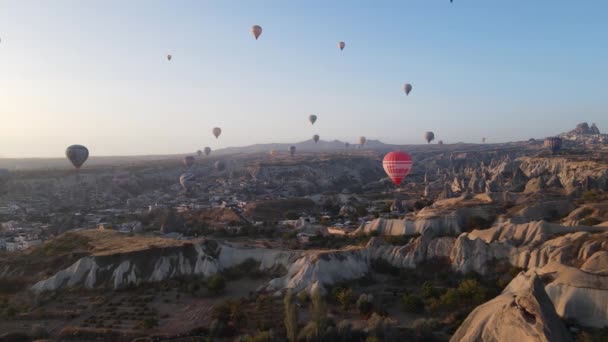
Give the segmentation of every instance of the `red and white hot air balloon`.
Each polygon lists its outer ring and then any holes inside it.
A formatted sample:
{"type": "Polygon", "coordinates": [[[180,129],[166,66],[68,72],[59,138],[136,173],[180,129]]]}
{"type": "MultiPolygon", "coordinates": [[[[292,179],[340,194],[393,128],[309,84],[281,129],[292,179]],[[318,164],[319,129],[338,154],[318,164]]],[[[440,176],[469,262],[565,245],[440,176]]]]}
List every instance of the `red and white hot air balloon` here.
{"type": "Polygon", "coordinates": [[[413,162],[410,155],[408,153],[400,151],[394,151],[385,155],[383,162],[383,167],[388,176],[391,178],[395,185],[399,186],[402,181],[409,173],[411,169],[413,162]]]}

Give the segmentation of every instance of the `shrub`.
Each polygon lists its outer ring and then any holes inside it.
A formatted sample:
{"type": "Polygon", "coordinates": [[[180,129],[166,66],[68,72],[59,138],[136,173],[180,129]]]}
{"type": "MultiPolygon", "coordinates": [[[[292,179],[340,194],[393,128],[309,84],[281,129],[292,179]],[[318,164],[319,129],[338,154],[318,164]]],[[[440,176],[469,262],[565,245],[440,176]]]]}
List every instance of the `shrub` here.
{"type": "Polygon", "coordinates": [[[343,288],[339,287],[333,289],[332,293],[336,301],[341,304],[343,310],[348,310],[354,301],[354,295],[351,289],[349,288],[343,288]]]}
{"type": "Polygon", "coordinates": [[[284,321],[286,330],[287,339],[291,342],[297,341],[297,329],[298,319],[297,308],[295,304],[294,297],[292,289],[288,289],[285,296],[284,301],[285,317],[284,321]]]}
{"type": "Polygon", "coordinates": [[[414,321],[412,325],[413,329],[417,336],[424,338],[422,339],[430,338],[433,332],[440,327],[440,322],[436,319],[432,319],[421,318],[414,321]]]}
{"type": "Polygon", "coordinates": [[[298,300],[302,303],[306,303],[309,299],[309,296],[307,291],[303,290],[304,291],[299,292],[297,296],[298,300]]]}
{"type": "Polygon", "coordinates": [[[211,314],[211,318],[220,322],[227,325],[227,324],[231,323],[235,326],[238,326],[246,322],[246,315],[242,309],[241,302],[234,300],[225,300],[213,306],[211,314]]]}
{"type": "Polygon", "coordinates": [[[588,201],[596,201],[599,199],[599,195],[596,191],[590,190],[592,191],[585,191],[581,196],[583,200],[588,201]]]}
{"type": "Polygon", "coordinates": [[[311,315],[312,321],[315,325],[317,330],[317,335],[320,336],[325,332],[328,323],[327,316],[327,305],[320,292],[319,287],[312,289],[311,298],[312,306],[311,315]]]}
{"type": "Polygon", "coordinates": [[[376,259],[372,260],[371,265],[372,269],[377,272],[383,274],[389,274],[394,276],[398,276],[399,274],[399,268],[396,267],[391,264],[387,261],[383,259],[376,259]]]}
{"type": "Polygon", "coordinates": [[[433,284],[427,281],[428,282],[424,282],[421,289],[422,293],[422,297],[426,299],[431,298],[438,298],[440,295],[440,291],[433,286],[433,284]]]}
{"type": "Polygon", "coordinates": [[[274,334],[272,330],[268,330],[270,331],[266,331],[258,332],[256,335],[247,337],[245,342],[270,342],[274,340],[274,334]]]}
{"type": "Polygon", "coordinates": [[[388,317],[384,317],[374,313],[370,318],[367,323],[367,330],[372,336],[376,336],[386,341],[391,341],[395,331],[396,322],[392,319],[388,317]]]}
{"type": "Polygon", "coordinates": [[[372,302],[373,298],[371,294],[370,295],[362,294],[358,299],[356,303],[357,310],[358,310],[360,314],[364,316],[368,316],[372,311],[373,310],[373,306],[372,302]]]}
{"type": "Polygon", "coordinates": [[[406,294],[401,297],[403,308],[405,312],[415,314],[419,314],[423,312],[424,310],[424,303],[422,299],[418,296],[409,294],[411,295],[406,294]]]}
{"type": "Polygon", "coordinates": [[[209,292],[215,295],[222,293],[225,288],[226,285],[225,280],[222,275],[218,274],[215,274],[208,280],[207,285],[209,292]]]}
{"type": "Polygon", "coordinates": [[[580,225],[588,226],[592,226],[600,224],[602,221],[594,217],[589,217],[580,221],[580,225]]]}

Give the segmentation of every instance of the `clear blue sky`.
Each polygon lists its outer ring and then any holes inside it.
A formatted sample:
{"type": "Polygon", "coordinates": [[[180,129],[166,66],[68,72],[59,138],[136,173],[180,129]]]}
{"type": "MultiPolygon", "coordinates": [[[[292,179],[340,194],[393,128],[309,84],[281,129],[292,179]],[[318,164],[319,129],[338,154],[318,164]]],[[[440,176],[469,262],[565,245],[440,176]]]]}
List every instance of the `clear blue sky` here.
{"type": "Polygon", "coordinates": [[[581,121],[596,122],[601,130],[608,130],[608,1],[504,0],[445,0],[389,1],[315,0],[237,1],[69,0],[3,0],[0,9],[0,157],[62,156],[67,145],[76,143],[88,145],[93,155],[157,154],[190,152],[208,145],[213,148],[271,142],[294,142],[308,139],[317,132],[324,139],[356,140],[359,135],[392,143],[423,143],[422,132],[430,130],[446,142],[479,142],[484,135],[492,142],[542,137],[569,130],[581,121]],[[258,42],[248,32],[254,23],[265,29],[258,42]],[[221,126],[225,131],[218,142],[210,135],[213,126],[221,126]],[[402,92],[403,82],[410,82],[415,87],[408,98],[402,92]],[[313,128],[306,121],[310,113],[320,116],[313,128]],[[339,40],[347,42],[343,53],[336,47],[339,40]],[[168,53],[174,55],[171,63],[165,60],[168,53]]]}

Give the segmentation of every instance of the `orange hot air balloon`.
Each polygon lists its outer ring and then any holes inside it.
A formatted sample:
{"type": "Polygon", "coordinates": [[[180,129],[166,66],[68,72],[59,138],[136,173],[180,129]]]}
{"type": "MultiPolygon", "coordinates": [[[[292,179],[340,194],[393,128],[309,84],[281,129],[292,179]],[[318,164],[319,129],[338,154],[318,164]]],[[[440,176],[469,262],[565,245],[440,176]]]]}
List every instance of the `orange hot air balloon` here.
{"type": "Polygon", "coordinates": [[[258,39],[262,32],[262,27],[258,25],[253,25],[251,29],[251,31],[256,40],[258,39]]]}
{"type": "Polygon", "coordinates": [[[343,50],[345,47],[345,42],[341,41],[338,43],[338,47],[341,49],[339,50],[343,50]]]}
{"type": "Polygon", "coordinates": [[[395,185],[399,186],[402,181],[409,173],[413,164],[411,157],[408,153],[400,151],[394,151],[385,155],[383,162],[383,167],[388,176],[391,178],[395,185]]]}

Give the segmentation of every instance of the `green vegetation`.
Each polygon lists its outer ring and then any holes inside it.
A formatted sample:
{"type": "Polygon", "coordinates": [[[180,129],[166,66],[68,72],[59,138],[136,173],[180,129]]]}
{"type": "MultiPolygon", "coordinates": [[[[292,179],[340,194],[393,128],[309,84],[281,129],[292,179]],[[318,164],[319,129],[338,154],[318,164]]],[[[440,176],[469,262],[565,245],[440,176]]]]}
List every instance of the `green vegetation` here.
{"type": "Polygon", "coordinates": [[[141,327],[147,330],[151,329],[158,326],[158,320],[154,318],[146,318],[140,322],[141,327]]]}
{"type": "Polygon", "coordinates": [[[585,191],[582,195],[581,198],[585,201],[591,202],[595,202],[599,200],[600,199],[600,195],[597,191],[593,190],[589,191],[585,191]]]}
{"type": "Polygon", "coordinates": [[[602,223],[602,221],[594,217],[589,217],[582,220],[581,220],[579,224],[585,226],[593,226],[602,223]]]}
{"type": "Polygon", "coordinates": [[[223,292],[225,288],[226,284],[224,277],[220,274],[216,274],[212,276],[211,276],[209,280],[207,282],[207,288],[211,294],[217,295],[223,292]]]}
{"type": "Polygon", "coordinates": [[[295,304],[295,297],[293,293],[292,289],[288,289],[285,295],[284,302],[285,317],[284,321],[286,330],[287,339],[291,342],[296,342],[298,333],[297,334],[298,326],[298,317],[297,308],[295,304]]]}
{"type": "Polygon", "coordinates": [[[373,297],[370,293],[370,295],[365,294],[361,294],[357,301],[356,302],[356,307],[358,311],[362,316],[366,317],[370,315],[373,309],[373,297]]]}
{"type": "Polygon", "coordinates": [[[424,302],[419,296],[411,294],[404,294],[401,299],[404,311],[408,313],[417,314],[419,314],[423,312],[425,307],[424,302]]]}
{"type": "Polygon", "coordinates": [[[608,341],[608,327],[605,327],[601,329],[595,329],[587,331],[582,332],[576,336],[576,342],[603,342],[608,341]]]}
{"type": "Polygon", "coordinates": [[[335,287],[332,291],[332,295],[335,300],[340,304],[343,310],[348,310],[353,303],[354,305],[355,299],[353,292],[350,288],[342,287],[335,287]]]}

